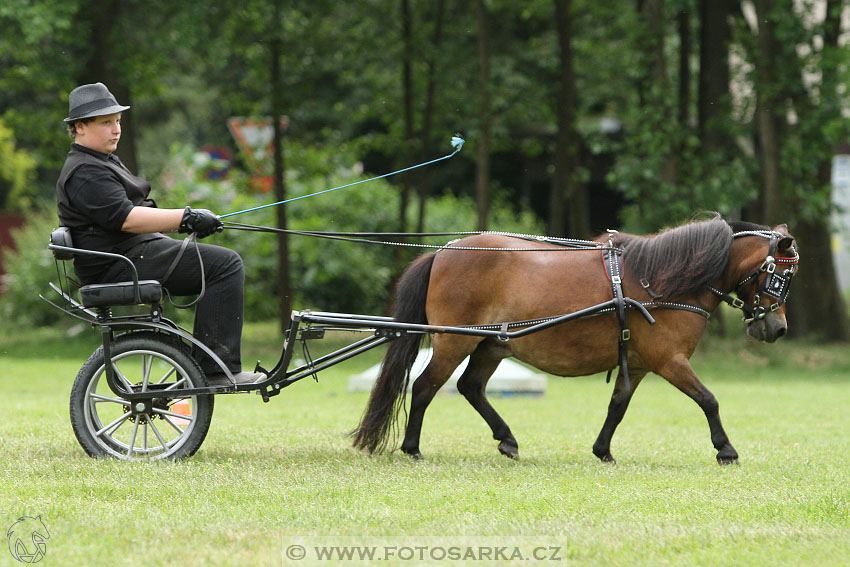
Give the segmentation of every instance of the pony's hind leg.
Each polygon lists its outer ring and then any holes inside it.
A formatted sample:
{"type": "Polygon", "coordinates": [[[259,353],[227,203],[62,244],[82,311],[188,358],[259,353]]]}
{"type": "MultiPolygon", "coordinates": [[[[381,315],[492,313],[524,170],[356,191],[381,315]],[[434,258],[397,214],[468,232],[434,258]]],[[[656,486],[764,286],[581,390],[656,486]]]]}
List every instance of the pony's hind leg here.
{"type": "Polygon", "coordinates": [[[470,356],[470,362],[457,384],[458,390],[484,419],[492,430],[493,438],[499,442],[498,448],[500,453],[513,459],[518,459],[518,444],[509,427],[488,401],[485,391],[487,382],[495,371],[502,359],[509,354],[486,340],[470,356]]]}
{"type": "Polygon", "coordinates": [[[413,384],[411,402],[405,435],[401,448],[403,452],[417,459],[423,458],[419,446],[422,424],[425,411],[436,394],[445,383],[457,367],[474,347],[474,343],[464,349],[463,340],[457,344],[447,348],[443,348],[443,343],[435,336],[433,347],[433,356],[426,368],[413,384]]]}
{"type": "Polygon", "coordinates": [[[624,378],[621,368],[618,373],[605,421],[596,441],[593,446],[593,452],[602,462],[617,463],[610,451],[610,442],[617,427],[622,420],[635,390],[646,374],[645,370],[633,370],[630,374],[631,388],[626,392],[624,378]]]}

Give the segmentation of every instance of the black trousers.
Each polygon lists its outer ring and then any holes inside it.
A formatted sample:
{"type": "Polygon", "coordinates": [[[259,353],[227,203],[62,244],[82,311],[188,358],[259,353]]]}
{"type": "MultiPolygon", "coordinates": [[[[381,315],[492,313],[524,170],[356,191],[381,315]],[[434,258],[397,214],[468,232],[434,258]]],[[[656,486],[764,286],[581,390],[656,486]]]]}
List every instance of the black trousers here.
{"type": "MultiPolygon", "coordinates": [[[[203,263],[203,277],[205,281],[205,292],[203,298],[195,305],[194,336],[219,356],[231,372],[241,372],[241,340],[244,312],[244,270],[241,257],[231,249],[207,244],[189,243],[176,267],[166,281],[161,280],[179,252],[182,241],[166,237],[147,241],[134,246],[125,255],[135,264],[140,279],[159,280],[172,296],[184,296],[197,295],[201,290],[201,267],[195,246],[198,246],[203,263]]],[[[103,283],[132,280],[126,264],[118,262],[105,272],[103,283]]],[[[221,373],[220,369],[211,358],[198,349],[194,349],[193,355],[200,364],[205,373],[221,373]]]]}

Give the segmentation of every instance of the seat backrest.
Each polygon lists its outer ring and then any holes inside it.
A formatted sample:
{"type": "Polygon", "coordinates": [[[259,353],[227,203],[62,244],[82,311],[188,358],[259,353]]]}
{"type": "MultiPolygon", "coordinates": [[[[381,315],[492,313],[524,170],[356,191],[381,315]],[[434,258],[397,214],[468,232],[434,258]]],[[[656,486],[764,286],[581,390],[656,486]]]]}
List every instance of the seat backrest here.
{"type": "MultiPolygon", "coordinates": [[[[70,229],[69,227],[60,227],[52,230],[50,237],[50,245],[73,248],[73,246],[70,229]]],[[[68,251],[55,249],[51,248],[55,258],[58,260],[70,260],[74,258],[74,253],[68,251]]]]}

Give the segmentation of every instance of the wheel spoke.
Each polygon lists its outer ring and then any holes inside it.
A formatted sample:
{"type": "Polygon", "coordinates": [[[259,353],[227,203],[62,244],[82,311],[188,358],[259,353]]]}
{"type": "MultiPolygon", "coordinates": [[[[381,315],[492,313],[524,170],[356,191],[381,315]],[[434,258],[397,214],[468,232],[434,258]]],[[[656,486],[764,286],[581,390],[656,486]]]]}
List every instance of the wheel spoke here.
{"type": "Polygon", "coordinates": [[[143,392],[147,391],[147,387],[149,382],[150,376],[150,372],[152,367],[153,359],[153,355],[142,355],[142,386],[141,391],[143,392]]]}
{"type": "Polygon", "coordinates": [[[134,423],[133,429],[130,440],[128,446],[127,458],[132,458],[132,454],[133,452],[137,434],[139,425],[140,415],[134,423]]]}
{"type": "Polygon", "coordinates": [[[172,390],[185,383],[186,383],[186,378],[182,377],[180,380],[169,386],[162,391],[165,391],[172,390]]]}
{"type": "Polygon", "coordinates": [[[115,362],[112,363],[114,373],[124,385],[127,389],[128,393],[133,391],[133,386],[120,370],[115,362]]]}
{"type": "Polygon", "coordinates": [[[109,402],[116,403],[124,405],[124,404],[128,403],[127,400],[105,396],[100,394],[93,393],[89,396],[92,401],[100,403],[101,402],[109,402]]]}
{"type": "Polygon", "coordinates": [[[190,421],[190,422],[194,420],[194,415],[187,415],[174,412],[168,410],[164,410],[157,408],[152,408],[152,411],[157,414],[163,416],[169,416],[190,421]]]}
{"type": "Polygon", "coordinates": [[[132,412],[126,412],[126,413],[114,420],[114,421],[95,432],[95,436],[99,437],[106,433],[110,432],[118,427],[132,415],[132,412]]]}
{"type": "MultiPolygon", "coordinates": [[[[168,415],[163,415],[162,418],[180,435],[184,434],[185,429],[181,429],[168,415]]],[[[188,416],[180,418],[186,420],[188,416]]]]}
{"type": "Polygon", "coordinates": [[[169,448],[168,445],[163,438],[156,427],[153,423],[154,422],[150,422],[150,426],[165,451],[168,452],[169,448]]]}
{"type": "Polygon", "coordinates": [[[171,366],[167,373],[159,380],[158,384],[161,384],[165,382],[170,376],[176,372],[176,368],[172,366],[171,366]]]}

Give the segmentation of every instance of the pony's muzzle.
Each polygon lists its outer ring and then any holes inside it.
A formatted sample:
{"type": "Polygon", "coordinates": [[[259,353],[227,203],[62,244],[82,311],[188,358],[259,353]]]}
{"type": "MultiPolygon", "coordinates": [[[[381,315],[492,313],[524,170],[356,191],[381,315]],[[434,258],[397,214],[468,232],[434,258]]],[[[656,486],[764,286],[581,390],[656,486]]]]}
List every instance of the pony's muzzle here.
{"type": "Polygon", "coordinates": [[[776,313],[768,313],[765,317],[755,320],[747,326],[747,334],[751,337],[757,340],[769,343],[773,343],[787,334],[787,323],[785,317],[776,313]]]}

